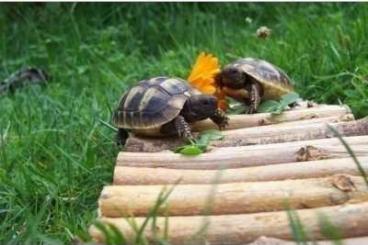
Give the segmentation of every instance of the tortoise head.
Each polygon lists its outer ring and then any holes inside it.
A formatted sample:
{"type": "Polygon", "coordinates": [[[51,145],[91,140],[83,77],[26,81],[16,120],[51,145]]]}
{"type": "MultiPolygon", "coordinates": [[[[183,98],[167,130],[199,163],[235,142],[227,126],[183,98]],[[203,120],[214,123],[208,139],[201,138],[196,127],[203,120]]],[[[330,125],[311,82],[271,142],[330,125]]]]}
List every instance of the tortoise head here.
{"type": "Polygon", "coordinates": [[[217,98],[213,96],[201,94],[202,95],[194,95],[189,98],[186,102],[184,106],[181,114],[183,115],[187,122],[193,122],[201,120],[203,120],[212,116],[216,113],[217,109],[217,98]]]}
{"type": "Polygon", "coordinates": [[[224,68],[221,72],[216,78],[216,82],[219,87],[228,87],[234,89],[240,89],[244,88],[244,87],[246,76],[243,71],[236,67],[232,66],[229,66],[224,68]]]}

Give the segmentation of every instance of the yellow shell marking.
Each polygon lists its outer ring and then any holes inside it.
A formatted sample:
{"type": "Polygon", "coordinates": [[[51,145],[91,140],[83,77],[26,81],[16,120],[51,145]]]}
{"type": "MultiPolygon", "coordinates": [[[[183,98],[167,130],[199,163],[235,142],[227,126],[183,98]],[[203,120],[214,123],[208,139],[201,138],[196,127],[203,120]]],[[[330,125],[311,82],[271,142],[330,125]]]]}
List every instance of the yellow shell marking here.
{"type": "Polygon", "coordinates": [[[134,96],[139,93],[142,93],[146,90],[143,87],[139,86],[135,87],[133,87],[129,92],[127,95],[127,96],[124,103],[123,108],[127,108],[134,96]]]}
{"type": "Polygon", "coordinates": [[[146,108],[147,104],[149,103],[152,98],[153,97],[157,94],[156,91],[157,93],[157,88],[153,87],[150,88],[145,91],[147,92],[145,92],[143,97],[140,102],[139,107],[139,111],[145,110],[143,109],[146,108]]]}

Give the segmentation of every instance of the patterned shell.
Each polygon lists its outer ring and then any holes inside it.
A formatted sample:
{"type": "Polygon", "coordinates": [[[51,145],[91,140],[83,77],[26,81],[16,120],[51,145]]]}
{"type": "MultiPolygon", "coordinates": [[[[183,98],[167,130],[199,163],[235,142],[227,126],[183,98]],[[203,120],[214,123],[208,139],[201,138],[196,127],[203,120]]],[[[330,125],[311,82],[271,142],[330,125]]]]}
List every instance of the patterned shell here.
{"type": "Polygon", "coordinates": [[[147,80],[143,80],[133,87],[123,95],[119,103],[118,109],[114,112],[113,119],[114,123],[119,127],[131,129],[143,129],[156,128],[174,119],[181,111],[186,100],[191,96],[192,92],[186,81],[176,78],[160,77],[156,77],[147,80]]]}
{"type": "Polygon", "coordinates": [[[247,74],[252,77],[257,81],[261,83],[264,88],[265,93],[264,97],[270,99],[278,98],[282,95],[294,90],[290,82],[291,80],[286,73],[276,66],[266,61],[258,59],[252,58],[244,58],[236,61],[226,66],[227,67],[234,67],[240,69],[247,74]]]}

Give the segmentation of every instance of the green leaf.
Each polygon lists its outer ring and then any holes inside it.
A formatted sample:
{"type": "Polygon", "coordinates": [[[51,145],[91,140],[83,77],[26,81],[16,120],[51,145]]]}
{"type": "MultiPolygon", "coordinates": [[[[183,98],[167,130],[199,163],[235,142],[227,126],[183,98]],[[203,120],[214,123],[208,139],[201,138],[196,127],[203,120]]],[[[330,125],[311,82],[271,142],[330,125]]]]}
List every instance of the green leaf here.
{"type": "Polygon", "coordinates": [[[215,129],[210,129],[202,132],[195,141],[195,145],[203,151],[207,151],[207,147],[212,140],[220,140],[224,138],[224,135],[219,131],[215,129]]]}
{"type": "Polygon", "coordinates": [[[213,129],[209,130],[205,130],[197,137],[198,138],[189,144],[181,146],[175,149],[174,153],[180,153],[184,155],[186,155],[193,156],[198,155],[206,151],[210,141],[223,139],[223,137],[224,137],[220,131],[213,129]]]}
{"type": "Polygon", "coordinates": [[[246,113],[247,110],[248,112],[248,106],[243,103],[230,98],[228,98],[227,101],[229,107],[226,113],[232,115],[242,114],[246,113]]]}
{"type": "Polygon", "coordinates": [[[286,108],[288,105],[293,103],[297,102],[299,98],[300,98],[298,94],[294,92],[291,92],[287,94],[283,96],[282,95],[280,102],[273,100],[268,100],[261,103],[257,111],[260,112],[267,112],[271,113],[275,115],[281,114],[286,108]]]}
{"type": "Polygon", "coordinates": [[[298,93],[294,92],[291,92],[281,97],[280,103],[286,106],[287,106],[293,103],[297,102],[300,97],[298,93]]]}
{"type": "Polygon", "coordinates": [[[198,145],[202,150],[206,150],[209,143],[214,140],[220,140],[224,137],[220,131],[213,129],[209,130],[207,130],[202,132],[195,141],[196,145],[198,145]]]}
{"type": "Polygon", "coordinates": [[[198,139],[196,141],[198,144],[201,139],[206,139],[210,141],[215,140],[220,140],[224,138],[224,136],[221,132],[221,131],[214,129],[210,129],[208,130],[202,131],[198,137],[198,139]]]}
{"type": "Polygon", "coordinates": [[[280,103],[274,100],[268,100],[263,102],[262,102],[258,108],[257,112],[265,113],[269,112],[273,112],[277,111],[280,105],[280,103]]]}
{"type": "Polygon", "coordinates": [[[282,104],[279,104],[276,108],[276,110],[272,111],[271,114],[276,115],[277,115],[281,114],[284,110],[286,106],[282,104]]]}
{"type": "Polygon", "coordinates": [[[181,150],[179,152],[184,155],[191,156],[195,156],[200,154],[204,152],[196,145],[185,145],[187,146],[183,146],[181,150]]]}

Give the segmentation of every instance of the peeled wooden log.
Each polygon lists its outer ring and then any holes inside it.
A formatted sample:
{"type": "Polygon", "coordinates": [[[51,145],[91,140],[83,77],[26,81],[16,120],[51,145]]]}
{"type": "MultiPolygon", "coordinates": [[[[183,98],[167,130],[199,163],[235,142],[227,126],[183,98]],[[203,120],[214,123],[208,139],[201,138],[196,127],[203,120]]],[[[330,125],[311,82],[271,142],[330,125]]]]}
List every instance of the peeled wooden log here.
{"type": "MultiPolygon", "coordinates": [[[[216,181],[219,183],[250,182],[271,181],[291,179],[317,178],[330,176],[336,174],[340,174],[361,175],[357,167],[352,158],[344,158],[340,159],[334,159],[304,162],[300,162],[280,164],[262,166],[232,169],[214,170],[195,170],[179,169],[157,168],[144,168],[134,167],[116,166],[114,174],[114,185],[163,185],[179,183],[182,184],[210,184],[216,181]],[[221,170],[221,178],[217,178],[221,170]]],[[[359,160],[364,170],[368,173],[368,157],[360,157],[359,160]]]]}
{"type": "MultiPolygon", "coordinates": [[[[368,201],[368,189],[362,177],[351,176],[347,175],[338,175],[326,178],[322,178],[260,182],[247,182],[212,185],[176,185],[167,200],[168,208],[164,210],[166,214],[175,216],[180,215],[199,215],[208,212],[209,203],[208,203],[210,197],[212,201],[210,202],[211,214],[215,215],[226,214],[234,214],[281,210],[285,207],[285,200],[288,200],[291,208],[311,208],[335,205],[346,203],[368,201]]],[[[160,193],[165,188],[170,188],[170,186],[153,185],[147,186],[123,186],[108,186],[104,187],[99,200],[99,209],[102,216],[111,217],[132,216],[145,216],[155,204],[160,193]]],[[[159,210],[159,214],[162,214],[163,210],[159,210]]]]}
{"type": "MultiPolygon", "coordinates": [[[[329,123],[332,119],[345,121],[355,119],[352,115],[349,107],[344,105],[322,105],[310,108],[305,108],[298,110],[294,110],[286,111],[278,115],[273,115],[270,113],[242,114],[243,115],[229,115],[229,124],[226,129],[234,129],[267,125],[288,122],[293,122],[302,120],[313,119],[321,119],[319,121],[327,121],[321,118],[330,118],[329,123]],[[350,115],[345,117],[344,115],[350,115]]],[[[217,129],[217,126],[210,120],[204,120],[193,124],[193,131],[200,131],[212,128],[217,129]]]]}
{"type": "MultiPolygon", "coordinates": [[[[273,127],[277,127],[280,126],[280,127],[296,125],[305,125],[309,124],[326,123],[331,123],[346,122],[355,120],[353,114],[347,114],[340,116],[336,116],[317,118],[305,120],[295,121],[285,122],[277,124],[272,124],[273,127]]],[[[268,126],[266,125],[260,125],[263,126],[268,126]]]]}
{"type": "MultiPolygon", "coordinates": [[[[332,138],[328,139],[324,139],[304,141],[298,141],[275,144],[256,145],[221,148],[212,148],[209,152],[193,157],[184,156],[170,151],[154,152],[120,152],[117,158],[117,166],[146,167],[155,167],[185,169],[210,169],[233,168],[237,168],[253,166],[304,161],[349,157],[349,155],[345,148],[337,138],[332,138]]],[[[354,136],[352,137],[345,137],[345,139],[354,151],[357,156],[368,156],[368,136],[354,136]]]]}
{"type": "MultiPolygon", "coordinates": [[[[334,136],[333,132],[329,129],[327,124],[317,123],[316,124],[275,126],[273,125],[230,130],[221,132],[225,137],[221,140],[213,141],[210,146],[224,147],[260,144],[267,144],[316,139],[330,138],[334,136]]],[[[132,136],[128,138],[125,149],[126,151],[137,152],[156,152],[164,150],[173,149],[183,144],[183,140],[176,138],[141,138],[132,136]]],[[[331,124],[341,135],[346,136],[368,135],[368,117],[355,121],[332,123],[331,124]]]]}
{"type": "MultiPolygon", "coordinates": [[[[240,245],[251,242],[262,236],[266,236],[288,240],[292,240],[293,236],[291,231],[287,212],[283,211],[277,212],[270,212],[250,214],[205,216],[170,217],[167,219],[164,217],[158,217],[155,221],[154,226],[152,226],[152,218],[148,223],[144,232],[144,237],[151,241],[156,237],[163,237],[165,233],[169,243],[175,245],[188,244],[189,240],[194,244],[203,244],[205,240],[208,244],[215,245],[221,245],[225,244],[240,245]]],[[[354,204],[342,205],[312,209],[297,210],[296,213],[300,219],[306,233],[310,237],[317,240],[327,239],[324,235],[321,219],[323,217],[329,221],[334,227],[338,227],[343,238],[348,238],[362,236],[368,236],[368,202],[354,204]]],[[[99,220],[104,223],[112,224],[120,231],[129,242],[133,245],[136,233],[129,222],[126,218],[107,218],[103,217],[99,220]]],[[[92,237],[99,242],[104,240],[103,233],[93,226],[89,230],[92,237]]],[[[135,218],[136,226],[141,227],[146,218],[135,218]]]]}
{"type": "MultiPolygon", "coordinates": [[[[326,117],[315,118],[296,121],[286,121],[281,123],[277,123],[277,121],[261,121],[259,126],[264,126],[271,125],[274,127],[282,126],[281,127],[297,125],[302,125],[322,123],[330,123],[345,122],[354,120],[354,114],[345,114],[343,115],[338,115],[326,117]]],[[[230,115],[229,126],[226,127],[225,131],[232,129],[255,127],[256,125],[252,126],[246,124],[251,123],[253,122],[251,121],[248,122],[246,117],[248,116],[259,115],[257,114],[250,115],[230,115]]],[[[209,121],[209,123],[205,120],[199,122],[192,127],[192,131],[200,131],[210,129],[218,129],[218,127],[209,121]],[[194,126],[198,124],[200,126],[194,126]]],[[[150,133],[150,137],[165,137],[158,132],[156,133],[150,133]]],[[[275,116],[276,119],[279,116],[275,116]]],[[[140,136],[142,135],[137,135],[140,136]]]]}
{"type": "MultiPolygon", "coordinates": [[[[299,245],[300,243],[301,242],[283,240],[270,237],[261,236],[254,241],[250,243],[247,243],[247,245],[299,245]]],[[[368,237],[355,237],[357,238],[353,238],[343,239],[339,240],[339,243],[333,240],[328,240],[318,241],[318,245],[334,245],[338,244],[347,245],[363,245],[368,244],[368,237]]],[[[302,244],[307,245],[316,245],[316,241],[307,241],[302,243],[302,244]]]]}

